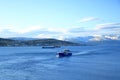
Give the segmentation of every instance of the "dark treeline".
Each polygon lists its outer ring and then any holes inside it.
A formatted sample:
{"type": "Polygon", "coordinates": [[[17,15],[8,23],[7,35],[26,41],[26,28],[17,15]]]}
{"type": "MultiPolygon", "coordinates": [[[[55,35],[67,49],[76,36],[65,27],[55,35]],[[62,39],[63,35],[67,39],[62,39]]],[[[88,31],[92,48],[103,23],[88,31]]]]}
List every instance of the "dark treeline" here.
{"type": "Polygon", "coordinates": [[[0,46],[78,46],[82,44],[72,42],[59,40],[55,39],[42,39],[32,40],[22,41],[18,40],[14,40],[10,39],[0,38],[0,46]]]}

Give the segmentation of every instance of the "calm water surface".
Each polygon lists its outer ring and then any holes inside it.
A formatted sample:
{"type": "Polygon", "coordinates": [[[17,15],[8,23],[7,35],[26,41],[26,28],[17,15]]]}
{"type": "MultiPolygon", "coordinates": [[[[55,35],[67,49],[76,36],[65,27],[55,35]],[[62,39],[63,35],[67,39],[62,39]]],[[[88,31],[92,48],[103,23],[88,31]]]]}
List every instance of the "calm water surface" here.
{"type": "Polygon", "coordinates": [[[64,45],[64,47],[53,49],[43,49],[40,47],[0,47],[0,80],[120,80],[120,46],[69,46],[65,47],[64,45]],[[64,50],[65,49],[69,49],[73,52],[73,56],[69,57],[61,58],[56,58],[55,56],[57,52],[64,50]]]}

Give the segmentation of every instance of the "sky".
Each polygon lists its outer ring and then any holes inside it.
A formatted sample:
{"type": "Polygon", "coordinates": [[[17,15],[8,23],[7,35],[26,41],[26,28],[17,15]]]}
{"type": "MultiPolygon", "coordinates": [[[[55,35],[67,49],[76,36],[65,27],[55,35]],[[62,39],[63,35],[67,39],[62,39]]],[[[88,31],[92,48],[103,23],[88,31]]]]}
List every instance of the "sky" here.
{"type": "Polygon", "coordinates": [[[120,0],[0,0],[0,37],[4,38],[11,37],[24,37],[43,38],[53,38],[62,39],[83,36],[93,36],[108,35],[112,35],[116,36],[120,35],[120,0]]]}

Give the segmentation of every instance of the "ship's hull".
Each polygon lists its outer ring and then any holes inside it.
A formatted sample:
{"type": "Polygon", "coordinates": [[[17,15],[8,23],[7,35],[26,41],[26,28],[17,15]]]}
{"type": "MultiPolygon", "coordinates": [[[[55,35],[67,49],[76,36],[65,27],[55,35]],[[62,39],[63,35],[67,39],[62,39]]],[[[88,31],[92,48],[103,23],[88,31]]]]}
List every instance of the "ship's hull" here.
{"type": "Polygon", "coordinates": [[[55,56],[60,58],[61,57],[68,57],[72,56],[72,53],[66,53],[68,54],[61,53],[59,53],[55,56]]]}

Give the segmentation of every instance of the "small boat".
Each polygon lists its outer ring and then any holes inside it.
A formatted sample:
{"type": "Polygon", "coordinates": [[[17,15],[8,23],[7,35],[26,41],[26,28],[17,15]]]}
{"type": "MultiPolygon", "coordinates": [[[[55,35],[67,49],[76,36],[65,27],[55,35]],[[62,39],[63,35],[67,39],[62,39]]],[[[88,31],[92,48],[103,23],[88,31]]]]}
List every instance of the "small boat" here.
{"type": "Polygon", "coordinates": [[[41,48],[47,49],[56,48],[53,46],[44,46],[41,48]]]}
{"type": "Polygon", "coordinates": [[[60,48],[62,46],[53,46],[56,48],[60,48]]]}
{"type": "Polygon", "coordinates": [[[42,46],[42,48],[47,49],[56,48],[60,48],[62,46],[42,46]]]}
{"type": "Polygon", "coordinates": [[[65,50],[62,52],[57,53],[56,57],[60,57],[58,58],[64,57],[68,57],[72,56],[72,52],[69,50],[65,50]]]}

